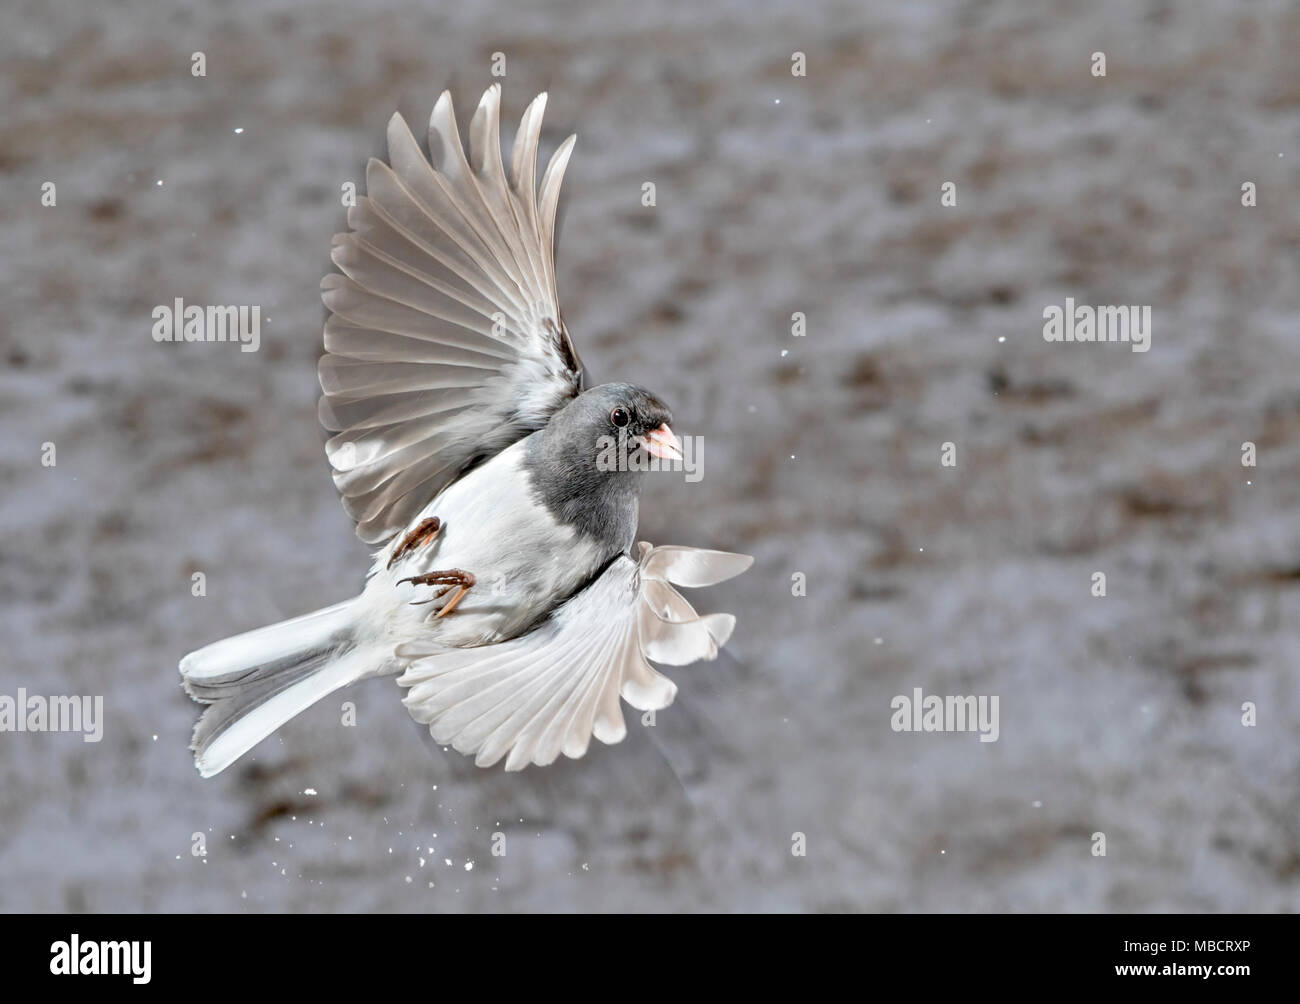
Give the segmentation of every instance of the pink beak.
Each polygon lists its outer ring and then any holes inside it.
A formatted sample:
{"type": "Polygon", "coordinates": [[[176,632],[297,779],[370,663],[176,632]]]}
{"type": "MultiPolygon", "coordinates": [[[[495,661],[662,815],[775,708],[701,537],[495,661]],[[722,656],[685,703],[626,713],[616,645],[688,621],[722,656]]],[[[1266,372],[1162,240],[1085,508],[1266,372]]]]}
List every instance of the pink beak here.
{"type": "Polygon", "coordinates": [[[646,450],[653,456],[660,459],[675,460],[683,459],[680,441],[671,430],[669,426],[665,423],[647,434],[644,443],[646,450]]]}

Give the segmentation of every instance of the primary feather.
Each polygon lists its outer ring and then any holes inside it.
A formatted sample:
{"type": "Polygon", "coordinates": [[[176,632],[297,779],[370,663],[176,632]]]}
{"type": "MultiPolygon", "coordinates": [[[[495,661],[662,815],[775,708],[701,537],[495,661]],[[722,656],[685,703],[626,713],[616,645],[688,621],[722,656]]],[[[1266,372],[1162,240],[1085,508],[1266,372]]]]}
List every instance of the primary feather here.
{"type": "Polygon", "coordinates": [[[430,116],[428,159],[399,114],[388,125],[389,164],[372,158],[366,172],[367,192],[348,213],[349,233],[335,235],[332,259],[341,272],[324,278],[321,293],[329,312],[319,373],[324,394],[318,408],[322,425],[337,433],[326,444],[335,482],[363,540],[380,544],[404,528],[429,499],[472,467],[536,429],[582,389],[582,368],[559,311],[553,254],[554,225],[559,189],[575,138],[570,136],[552,156],[537,193],[534,176],[546,95],[539,95],[525,111],[516,137],[509,179],[502,163],[499,137],[500,87],[494,84],[484,95],[471,122],[469,160],[462,149],[449,94],[443,93],[430,116]]]}

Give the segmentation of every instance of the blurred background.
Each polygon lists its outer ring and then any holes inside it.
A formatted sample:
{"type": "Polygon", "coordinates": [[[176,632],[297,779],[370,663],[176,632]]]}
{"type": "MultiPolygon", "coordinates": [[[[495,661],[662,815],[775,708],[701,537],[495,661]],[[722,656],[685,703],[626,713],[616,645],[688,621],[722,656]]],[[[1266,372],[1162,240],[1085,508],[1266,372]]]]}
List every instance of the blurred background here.
{"type": "Polygon", "coordinates": [[[537,3],[12,0],[0,10],[3,316],[0,320],[0,693],[104,695],[105,735],[0,734],[0,911],[1293,911],[1300,903],[1300,649],[1300,229],[1300,13],[1291,2],[955,2],[537,3]],[[681,693],[650,729],[629,712],[629,740],[541,771],[478,770],[409,719],[391,680],[369,681],[313,707],[217,779],[200,780],[186,747],[198,710],[180,691],[176,661],[201,644],[355,595],[369,563],[331,484],[315,414],[322,309],[318,294],[345,181],[359,184],[395,107],[422,124],[440,89],[451,86],[463,123],[488,83],[493,52],[505,53],[508,133],[535,92],[550,89],[543,156],[574,131],[557,270],[567,324],[593,374],[652,386],[673,406],[679,432],[705,438],[703,480],[656,475],[642,500],[642,538],[754,553],[753,571],[693,599],[740,619],[722,660],[669,670],[681,693]],[[153,342],[151,310],[176,299],[262,306],[261,348],[153,342]],[[1075,302],[1152,306],[1152,350],[1044,342],[1043,308],[1075,302]],[[893,732],[890,700],[919,687],[927,694],[999,696],[1001,738],[893,732]],[[341,727],[341,701],[356,702],[357,727],[341,727]],[[1243,442],[1257,444],[1258,467],[1242,468],[1243,442]],[[957,467],[940,466],[942,443],[955,444],[957,467]]]}

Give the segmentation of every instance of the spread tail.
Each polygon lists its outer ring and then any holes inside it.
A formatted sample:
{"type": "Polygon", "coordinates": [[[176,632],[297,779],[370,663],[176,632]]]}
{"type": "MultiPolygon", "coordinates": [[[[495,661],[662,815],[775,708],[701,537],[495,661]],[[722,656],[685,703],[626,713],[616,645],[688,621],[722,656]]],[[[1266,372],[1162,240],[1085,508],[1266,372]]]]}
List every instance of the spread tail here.
{"type": "Polygon", "coordinates": [[[194,731],[191,745],[200,774],[207,778],[220,772],[276,729],[331,692],[373,672],[381,660],[375,651],[357,646],[353,639],[354,599],[306,615],[218,641],[185,656],[179,666],[186,692],[196,701],[208,705],[194,731]]]}

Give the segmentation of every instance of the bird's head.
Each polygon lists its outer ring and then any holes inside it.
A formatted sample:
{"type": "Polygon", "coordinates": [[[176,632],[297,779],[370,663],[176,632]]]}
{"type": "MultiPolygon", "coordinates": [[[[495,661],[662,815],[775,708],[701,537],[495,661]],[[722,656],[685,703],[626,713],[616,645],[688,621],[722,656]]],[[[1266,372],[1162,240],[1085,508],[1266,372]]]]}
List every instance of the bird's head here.
{"type": "Polygon", "coordinates": [[[567,449],[574,451],[573,459],[580,465],[604,473],[648,470],[650,457],[669,462],[682,459],[681,444],[670,428],[671,412],[658,397],[641,387],[624,383],[610,383],[591,388],[572,401],[552,419],[548,437],[561,437],[567,449]]]}

